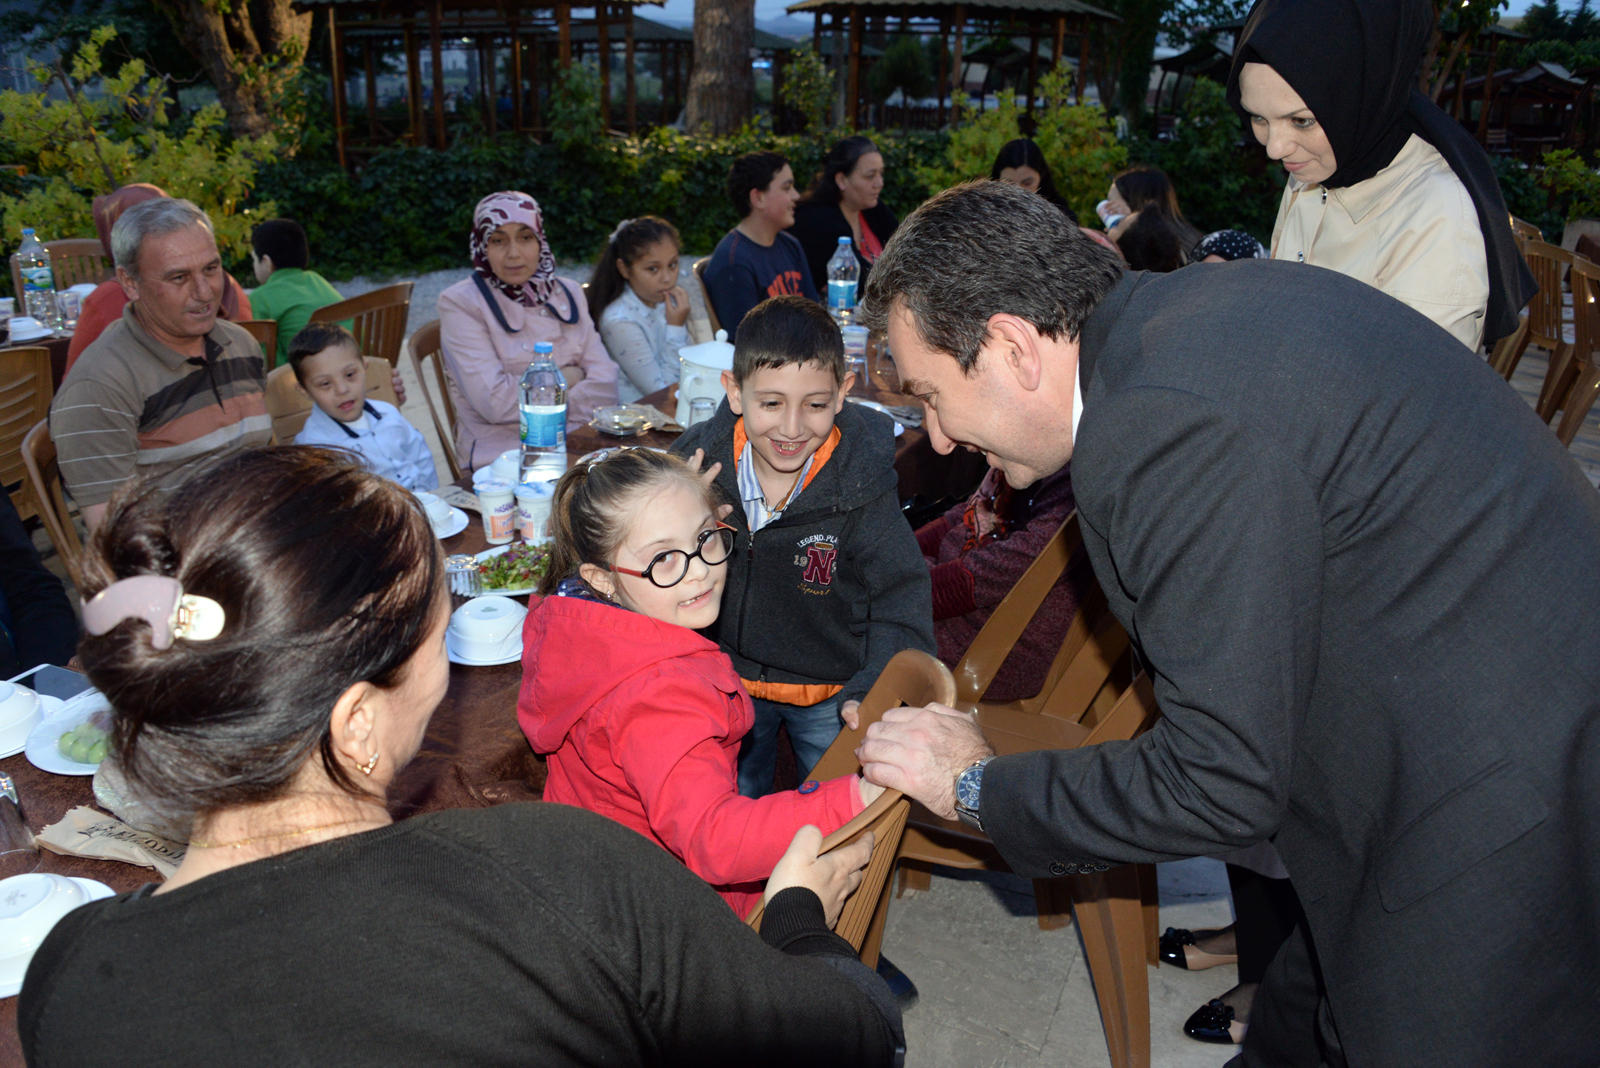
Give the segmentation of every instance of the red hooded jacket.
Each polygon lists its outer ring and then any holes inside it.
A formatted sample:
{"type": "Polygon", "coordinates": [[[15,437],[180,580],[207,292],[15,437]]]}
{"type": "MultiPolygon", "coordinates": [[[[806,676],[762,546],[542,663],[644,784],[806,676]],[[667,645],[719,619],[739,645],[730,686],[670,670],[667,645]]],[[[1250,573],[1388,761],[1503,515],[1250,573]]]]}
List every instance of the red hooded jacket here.
{"type": "Polygon", "coordinates": [[[790,791],[752,800],[736,793],[736,760],[740,743],[753,724],[752,705],[727,656],[697,632],[611,605],[574,597],[550,596],[533,605],[524,625],[523,675],[517,719],[536,752],[549,755],[544,801],[576,805],[613,819],[656,842],[717,889],[742,919],[759,901],[763,884],[801,826],[814,823],[826,835],[862,810],[854,776],[832,780],[806,793],[790,791]]]}

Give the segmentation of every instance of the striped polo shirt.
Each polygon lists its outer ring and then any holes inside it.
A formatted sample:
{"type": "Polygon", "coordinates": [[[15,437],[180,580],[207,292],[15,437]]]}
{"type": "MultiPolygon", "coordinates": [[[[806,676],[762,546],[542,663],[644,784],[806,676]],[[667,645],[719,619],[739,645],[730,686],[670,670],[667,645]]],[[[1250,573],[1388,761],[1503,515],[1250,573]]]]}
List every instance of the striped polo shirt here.
{"type": "Polygon", "coordinates": [[[52,403],[50,426],[65,487],[81,507],[105,503],[119,487],[138,476],[170,492],[207,461],[270,442],[271,426],[264,399],[265,369],[259,344],[243,329],[219,318],[204,340],[205,357],[186,357],[153,338],[137,321],[134,302],[127,304],[120,320],[109,325],[75,362],[52,403]]]}

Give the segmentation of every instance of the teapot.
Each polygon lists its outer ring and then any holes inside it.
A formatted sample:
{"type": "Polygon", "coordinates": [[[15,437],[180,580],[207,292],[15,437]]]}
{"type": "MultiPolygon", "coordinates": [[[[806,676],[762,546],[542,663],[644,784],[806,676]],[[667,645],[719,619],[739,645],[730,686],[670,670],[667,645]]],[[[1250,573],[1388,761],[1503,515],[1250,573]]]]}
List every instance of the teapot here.
{"type": "Polygon", "coordinates": [[[726,395],[721,380],[722,371],[732,371],[735,348],[727,340],[727,331],[718,329],[714,340],[697,345],[683,347],[679,350],[680,376],[675,421],[682,426],[688,426],[691,401],[702,398],[709,399],[715,405],[719,405],[726,395]]]}

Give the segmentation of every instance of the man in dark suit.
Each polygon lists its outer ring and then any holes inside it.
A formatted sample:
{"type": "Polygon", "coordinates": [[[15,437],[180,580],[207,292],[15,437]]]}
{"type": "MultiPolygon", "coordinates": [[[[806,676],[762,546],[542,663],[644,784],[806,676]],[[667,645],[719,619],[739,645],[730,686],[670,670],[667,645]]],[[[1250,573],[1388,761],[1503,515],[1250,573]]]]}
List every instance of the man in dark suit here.
{"type": "Polygon", "coordinates": [[[1129,274],[1039,198],[999,183],[976,183],[941,193],[901,225],[868,282],[866,323],[887,333],[906,391],[924,398],[934,446],[978,448],[1019,487],[1071,461],[1082,529],[1096,575],[1153,681],[1164,718],[1139,740],[996,758],[975,725],[947,709],[898,709],[871,730],[859,754],[872,781],[904,790],[938,814],[980,824],[1019,875],[1038,877],[1221,852],[1271,838],[1284,860],[1309,918],[1276,959],[1253,1005],[1242,1065],[1486,1066],[1595,1064],[1600,1022],[1600,495],[1508,385],[1429,320],[1365,284],[1308,265],[1263,261],[1196,266],[1167,275],[1129,274]]]}

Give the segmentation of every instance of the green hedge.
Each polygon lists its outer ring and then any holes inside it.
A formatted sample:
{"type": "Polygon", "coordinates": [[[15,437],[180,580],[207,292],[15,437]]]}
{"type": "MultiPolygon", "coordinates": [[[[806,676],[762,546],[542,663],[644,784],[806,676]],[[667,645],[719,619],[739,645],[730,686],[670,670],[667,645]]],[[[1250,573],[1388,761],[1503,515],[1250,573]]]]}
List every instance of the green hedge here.
{"type": "MultiPolygon", "coordinates": [[[[643,214],[665,216],[681,230],[686,252],[705,253],[738,221],[724,188],[729,164],[739,153],[772,148],[788,156],[800,183],[815,173],[832,138],[779,137],[756,129],[721,139],[684,136],[663,129],[637,139],[613,140],[569,150],[510,134],[441,151],[401,146],[378,154],[352,178],[334,163],[291,160],[265,166],[258,173],[253,202],[276,202],[278,214],[298,220],[307,230],[315,269],[330,277],[406,275],[465,266],[473,207],[481,197],[496,190],[517,189],[533,195],[542,207],[553,252],[562,261],[595,257],[618,220],[643,214]]],[[[917,167],[944,158],[946,133],[873,133],[886,159],[885,203],[902,218],[931,193],[917,179],[917,167]]]]}

